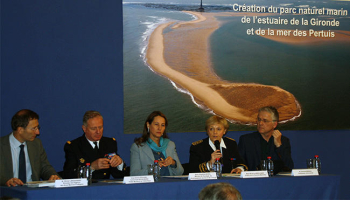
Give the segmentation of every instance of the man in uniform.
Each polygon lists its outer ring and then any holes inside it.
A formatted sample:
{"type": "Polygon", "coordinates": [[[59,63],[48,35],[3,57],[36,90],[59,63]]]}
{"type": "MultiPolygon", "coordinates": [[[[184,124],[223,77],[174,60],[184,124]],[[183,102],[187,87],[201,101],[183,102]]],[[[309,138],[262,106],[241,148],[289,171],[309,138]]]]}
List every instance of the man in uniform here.
{"type": "Polygon", "coordinates": [[[94,179],[109,179],[111,174],[115,178],[122,178],[125,174],[125,165],[123,161],[117,153],[117,141],[113,138],[103,137],[103,117],[98,111],[88,111],[84,114],[82,127],[84,134],[72,141],[68,141],[64,146],[65,156],[66,159],[64,165],[64,178],[78,178],[78,168],[87,164],[85,163],[90,163],[93,172],[91,177],[94,179]]]}

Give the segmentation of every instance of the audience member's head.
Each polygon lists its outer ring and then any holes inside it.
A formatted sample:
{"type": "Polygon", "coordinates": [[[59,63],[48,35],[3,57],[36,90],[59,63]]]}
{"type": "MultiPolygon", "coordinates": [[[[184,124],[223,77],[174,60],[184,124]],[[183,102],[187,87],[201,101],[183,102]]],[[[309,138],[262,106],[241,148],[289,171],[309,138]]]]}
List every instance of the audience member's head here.
{"type": "Polygon", "coordinates": [[[199,198],[199,200],[242,200],[242,197],[240,193],[235,187],[228,183],[214,183],[216,184],[211,184],[202,189],[198,196],[199,198]]]}

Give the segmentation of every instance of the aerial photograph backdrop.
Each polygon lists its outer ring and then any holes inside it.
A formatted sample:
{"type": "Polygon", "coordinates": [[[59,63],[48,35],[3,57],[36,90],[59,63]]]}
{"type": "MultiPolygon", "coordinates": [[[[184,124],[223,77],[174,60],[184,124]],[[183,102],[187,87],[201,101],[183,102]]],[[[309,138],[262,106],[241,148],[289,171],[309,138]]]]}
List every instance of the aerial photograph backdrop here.
{"type": "Polygon", "coordinates": [[[350,107],[350,65],[350,21],[348,12],[350,8],[350,1],[304,1],[230,0],[141,0],[137,1],[123,0],[123,54],[124,110],[124,134],[141,133],[147,116],[153,111],[158,110],[164,113],[169,121],[168,132],[204,132],[205,120],[212,115],[218,115],[230,121],[230,131],[255,130],[257,111],[264,106],[275,106],[280,113],[279,128],[286,130],[309,130],[350,129],[350,107]]]}

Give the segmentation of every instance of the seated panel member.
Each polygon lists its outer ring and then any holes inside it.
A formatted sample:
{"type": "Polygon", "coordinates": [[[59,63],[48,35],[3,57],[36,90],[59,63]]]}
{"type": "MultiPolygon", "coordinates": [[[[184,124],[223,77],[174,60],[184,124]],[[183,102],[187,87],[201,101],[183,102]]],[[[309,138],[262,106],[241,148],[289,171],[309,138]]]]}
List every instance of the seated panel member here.
{"type": "Polygon", "coordinates": [[[123,161],[117,153],[117,141],[113,138],[103,137],[103,117],[99,112],[95,111],[87,111],[84,115],[82,128],[84,132],[82,136],[75,139],[66,143],[64,147],[65,154],[64,173],[64,178],[78,178],[78,173],[77,168],[80,166],[84,166],[89,162],[93,171],[92,176],[93,179],[109,179],[111,174],[115,178],[122,178],[125,174],[125,165],[123,161]],[[104,156],[111,153],[115,153],[115,155],[109,159],[104,156]]]}
{"type": "Polygon", "coordinates": [[[166,132],[166,128],[168,124],[167,119],[164,114],[158,111],[153,111],[148,117],[144,124],[143,134],[140,138],[136,138],[130,149],[131,155],[130,174],[131,176],[144,175],[148,175],[147,165],[154,163],[154,160],[159,160],[159,166],[161,167],[160,176],[174,176],[183,174],[184,170],[179,159],[177,154],[176,149],[175,143],[169,140],[166,132]]]}
{"type": "Polygon", "coordinates": [[[38,114],[28,109],[24,109],[17,112],[12,118],[11,125],[13,132],[10,134],[0,138],[1,149],[0,150],[0,180],[1,186],[5,185],[10,187],[13,186],[22,185],[27,182],[45,180],[56,180],[60,178],[53,167],[52,167],[47,159],[47,156],[40,139],[36,138],[40,133],[39,131],[40,127],[38,122],[39,118],[38,114]]]}
{"type": "Polygon", "coordinates": [[[227,137],[223,137],[226,133],[229,126],[228,122],[224,119],[220,117],[216,116],[211,116],[206,122],[206,127],[205,127],[208,137],[202,140],[192,143],[190,150],[190,158],[189,162],[190,168],[190,172],[210,172],[210,166],[214,164],[216,158],[220,158],[220,162],[223,164],[222,173],[239,173],[242,171],[247,170],[246,166],[238,151],[237,142],[236,144],[235,140],[227,137]],[[216,139],[220,142],[220,149],[216,149],[215,144],[216,139]],[[231,165],[231,158],[235,159],[231,165]]]}
{"type": "Polygon", "coordinates": [[[271,156],[275,166],[275,172],[276,174],[281,171],[290,171],[293,169],[294,165],[291,154],[291,147],[289,139],[281,134],[280,130],[275,130],[278,124],[279,116],[277,109],[273,107],[264,107],[259,110],[257,118],[257,132],[246,134],[241,136],[239,140],[239,149],[240,153],[245,160],[247,165],[250,170],[260,170],[260,160],[266,160],[268,156],[271,156]]]}

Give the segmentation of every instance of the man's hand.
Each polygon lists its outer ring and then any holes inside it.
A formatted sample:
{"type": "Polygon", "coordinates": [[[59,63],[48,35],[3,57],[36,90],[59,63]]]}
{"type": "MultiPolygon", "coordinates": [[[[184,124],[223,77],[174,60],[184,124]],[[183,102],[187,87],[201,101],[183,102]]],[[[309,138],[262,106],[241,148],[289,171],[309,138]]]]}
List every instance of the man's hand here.
{"type": "Polygon", "coordinates": [[[6,183],[6,185],[9,187],[13,187],[19,185],[23,185],[23,183],[20,179],[16,178],[13,178],[9,179],[6,183]]]}
{"type": "Polygon", "coordinates": [[[51,177],[47,180],[57,180],[62,179],[57,175],[51,175],[51,177]]]}
{"type": "Polygon", "coordinates": [[[242,171],[242,169],[238,167],[239,168],[232,169],[231,174],[233,173],[240,174],[242,171]]]}
{"type": "Polygon", "coordinates": [[[274,143],[277,148],[281,146],[282,144],[281,139],[282,135],[280,131],[278,130],[274,130],[272,134],[272,135],[274,138],[274,143]]]}
{"type": "Polygon", "coordinates": [[[110,160],[106,158],[100,158],[96,160],[91,163],[91,167],[95,170],[106,169],[110,168],[110,160]]]}
{"type": "Polygon", "coordinates": [[[116,167],[123,163],[123,160],[119,157],[121,156],[115,155],[110,159],[109,163],[110,161],[110,166],[112,167],[116,167]]]}

